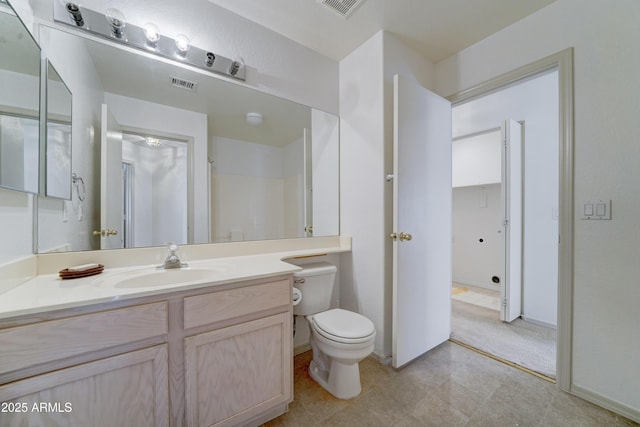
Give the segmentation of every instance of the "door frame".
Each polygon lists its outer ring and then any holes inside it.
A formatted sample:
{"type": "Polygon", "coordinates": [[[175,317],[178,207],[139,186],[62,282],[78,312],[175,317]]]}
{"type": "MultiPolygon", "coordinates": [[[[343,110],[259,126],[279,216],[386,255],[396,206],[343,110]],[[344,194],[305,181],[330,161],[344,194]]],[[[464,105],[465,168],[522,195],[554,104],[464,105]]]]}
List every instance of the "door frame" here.
{"type": "Polygon", "coordinates": [[[572,330],[574,277],[573,273],[574,257],[573,240],[574,218],[574,186],[573,182],[574,170],[574,99],[573,68],[573,47],[564,50],[451,95],[447,99],[452,103],[452,107],[520,83],[525,80],[552,70],[558,70],[559,108],[559,168],[558,279],[557,334],[557,369],[556,373],[557,385],[561,390],[569,392],[572,387],[572,330]]]}

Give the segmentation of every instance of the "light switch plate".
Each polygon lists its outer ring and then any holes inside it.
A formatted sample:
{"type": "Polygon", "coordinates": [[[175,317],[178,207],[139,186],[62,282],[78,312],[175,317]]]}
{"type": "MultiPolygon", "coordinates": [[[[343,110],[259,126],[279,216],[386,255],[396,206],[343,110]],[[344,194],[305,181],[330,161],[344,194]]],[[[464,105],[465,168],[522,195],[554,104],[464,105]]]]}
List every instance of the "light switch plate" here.
{"type": "Polygon", "coordinates": [[[583,203],[582,214],[581,219],[586,220],[611,220],[611,200],[600,200],[596,201],[587,201],[583,203]]]}

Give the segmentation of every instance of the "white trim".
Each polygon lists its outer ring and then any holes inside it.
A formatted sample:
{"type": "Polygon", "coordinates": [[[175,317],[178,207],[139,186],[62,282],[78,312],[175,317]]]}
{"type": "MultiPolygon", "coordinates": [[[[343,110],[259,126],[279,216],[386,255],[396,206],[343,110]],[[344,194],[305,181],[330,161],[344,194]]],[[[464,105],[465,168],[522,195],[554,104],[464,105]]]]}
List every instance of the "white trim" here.
{"type": "Polygon", "coordinates": [[[636,410],[617,401],[608,398],[578,385],[573,385],[571,391],[574,395],[602,407],[612,411],[629,419],[640,423],[640,411],[636,410]]]}
{"type": "Polygon", "coordinates": [[[574,104],[573,87],[573,48],[568,48],[562,51],[447,97],[454,106],[481,97],[540,75],[545,72],[557,69],[559,85],[559,220],[558,283],[557,368],[556,374],[558,387],[566,392],[573,392],[572,377],[573,260],[574,199],[573,170],[574,135],[573,118],[574,104]]]}

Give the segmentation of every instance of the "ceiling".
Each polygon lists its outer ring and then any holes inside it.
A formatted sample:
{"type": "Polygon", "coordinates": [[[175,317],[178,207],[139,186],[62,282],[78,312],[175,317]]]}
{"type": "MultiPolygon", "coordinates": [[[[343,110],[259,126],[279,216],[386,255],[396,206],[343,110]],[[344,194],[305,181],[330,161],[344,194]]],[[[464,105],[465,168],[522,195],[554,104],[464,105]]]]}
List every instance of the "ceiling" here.
{"type": "Polygon", "coordinates": [[[208,0],[335,60],[340,60],[381,29],[388,31],[431,61],[435,63],[448,57],[548,5],[555,0],[365,0],[346,20],[315,0],[208,0]]]}

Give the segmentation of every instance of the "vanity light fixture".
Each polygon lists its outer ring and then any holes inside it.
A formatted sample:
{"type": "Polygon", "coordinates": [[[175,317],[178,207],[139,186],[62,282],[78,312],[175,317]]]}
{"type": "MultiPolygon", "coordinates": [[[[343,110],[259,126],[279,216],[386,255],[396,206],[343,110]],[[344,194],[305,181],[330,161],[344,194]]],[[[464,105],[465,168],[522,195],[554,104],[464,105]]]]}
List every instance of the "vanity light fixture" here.
{"type": "Polygon", "coordinates": [[[185,35],[181,34],[175,37],[175,43],[177,50],[177,54],[180,58],[184,58],[191,47],[189,38],[185,35]]]}
{"type": "Polygon", "coordinates": [[[110,8],[103,14],[83,7],[76,3],[59,0],[54,2],[53,18],[55,22],[71,26],[77,30],[85,31],[108,39],[112,42],[120,43],[162,57],[217,74],[243,81],[246,79],[246,67],[243,60],[234,60],[200,48],[193,46],[187,36],[181,34],[173,38],[160,34],[157,26],[149,22],[142,27],[126,22],[123,12],[116,9],[110,8]]]}
{"type": "Polygon", "coordinates": [[[112,36],[121,39],[124,37],[124,29],[126,25],[126,20],[123,13],[119,10],[114,8],[106,9],[105,15],[106,21],[110,24],[111,28],[112,36]]]}
{"type": "Polygon", "coordinates": [[[147,46],[152,49],[155,49],[160,38],[159,28],[153,23],[148,23],[143,26],[143,30],[145,37],[147,46]]]}
{"type": "Polygon", "coordinates": [[[255,112],[248,112],[246,115],[246,119],[248,124],[255,126],[261,125],[263,122],[263,116],[261,113],[255,112]]]}
{"type": "Polygon", "coordinates": [[[65,6],[67,11],[71,16],[77,27],[83,27],[84,25],[84,20],[82,14],[78,5],[74,3],[68,2],[65,6]]]}

